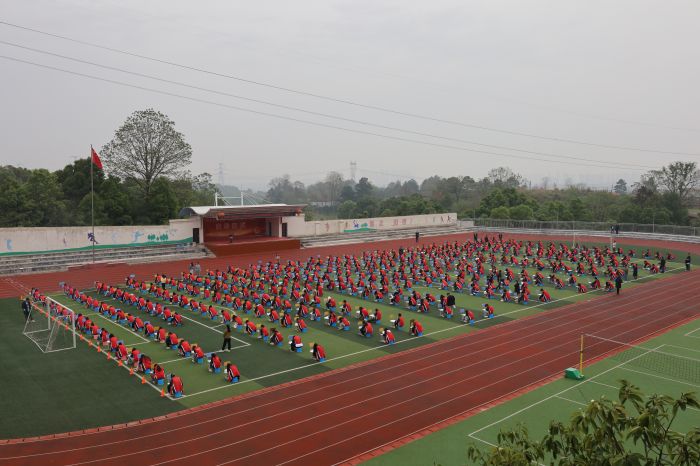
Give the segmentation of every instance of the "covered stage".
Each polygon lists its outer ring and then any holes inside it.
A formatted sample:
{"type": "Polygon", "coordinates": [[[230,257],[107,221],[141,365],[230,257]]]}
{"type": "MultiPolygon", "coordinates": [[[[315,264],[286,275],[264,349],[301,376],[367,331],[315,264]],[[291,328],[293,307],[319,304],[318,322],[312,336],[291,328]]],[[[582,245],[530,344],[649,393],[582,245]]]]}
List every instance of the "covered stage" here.
{"type": "Polygon", "coordinates": [[[289,223],[299,220],[303,220],[303,209],[305,205],[269,204],[265,205],[237,206],[200,206],[183,208],[179,215],[183,217],[196,217],[200,219],[199,228],[195,228],[192,235],[194,242],[202,243],[217,256],[221,256],[294,249],[300,249],[300,240],[287,237],[289,223]]]}

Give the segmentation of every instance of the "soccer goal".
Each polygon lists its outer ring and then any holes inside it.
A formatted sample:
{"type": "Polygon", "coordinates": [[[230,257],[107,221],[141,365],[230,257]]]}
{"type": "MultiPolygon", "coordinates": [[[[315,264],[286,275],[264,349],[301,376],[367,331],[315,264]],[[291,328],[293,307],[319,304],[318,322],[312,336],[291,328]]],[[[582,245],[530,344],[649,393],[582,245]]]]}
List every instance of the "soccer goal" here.
{"type": "Polygon", "coordinates": [[[586,333],[582,338],[582,362],[584,352],[587,358],[605,357],[616,363],[616,367],[620,367],[638,374],[675,381],[684,381],[690,384],[700,386],[700,354],[689,354],[693,350],[676,351],[683,348],[664,345],[658,347],[644,347],[617,341],[586,333]]]}
{"type": "Polygon", "coordinates": [[[37,301],[32,303],[31,309],[28,318],[25,323],[23,334],[33,341],[42,352],[47,353],[76,348],[75,314],[71,309],[46,296],[46,302],[37,301]]]}

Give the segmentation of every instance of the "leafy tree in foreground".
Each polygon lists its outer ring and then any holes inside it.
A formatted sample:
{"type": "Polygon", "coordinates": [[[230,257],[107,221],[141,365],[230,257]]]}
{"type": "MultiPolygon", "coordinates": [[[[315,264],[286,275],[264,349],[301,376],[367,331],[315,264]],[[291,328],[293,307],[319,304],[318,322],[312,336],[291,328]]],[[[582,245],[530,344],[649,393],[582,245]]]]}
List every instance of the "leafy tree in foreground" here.
{"type": "Polygon", "coordinates": [[[700,406],[694,393],[682,393],[677,399],[667,396],[651,395],[644,399],[638,387],[622,379],[617,402],[602,397],[589,403],[586,407],[575,412],[568,423],[551,422],[547,433],[541,441],[531,440],[527,429],[520,424],[515,430],[499,432],[497,441],[498,445],[485,452],[472,445],[468,447],[467,455],[471,463],[487,466],[515,466],[538,465],[547,460],[554,464],[565,466],[583,465],[590,466],[659,466],[666,465],[691,466],[700,464],[700,427],[695,427],[685,434],[674,431],[673,425],[680,412],[700,406]]]}
{"type": "Polygon", "coordinates": [[[114,138],[102,148],[101,155],[108,173],[115,175],[123,179],[134,179],[147,199],[150,195],[151,189],[158,177],[177,178],[183,175],[191,161],[192,150],[182,134],[175,130],[175,123],[164,114],[152,109],[133,112],[116,132],[114,138]]]}

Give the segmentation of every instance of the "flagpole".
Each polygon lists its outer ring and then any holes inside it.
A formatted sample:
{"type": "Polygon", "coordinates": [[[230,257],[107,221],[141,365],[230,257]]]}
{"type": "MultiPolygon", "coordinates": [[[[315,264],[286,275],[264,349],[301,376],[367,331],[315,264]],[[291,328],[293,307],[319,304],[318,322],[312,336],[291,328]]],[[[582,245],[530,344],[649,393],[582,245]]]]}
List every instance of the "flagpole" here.
{"type": "Polygon", "coordinates": [[[90,159],[90,164],[91,186],[91,214],[92,236],[92,262],[95,263],[95,245],[94,224],[94,190],[93,171],[93,167],[94,163],[93,158],[93,148],[91,144],[90,159]]]}

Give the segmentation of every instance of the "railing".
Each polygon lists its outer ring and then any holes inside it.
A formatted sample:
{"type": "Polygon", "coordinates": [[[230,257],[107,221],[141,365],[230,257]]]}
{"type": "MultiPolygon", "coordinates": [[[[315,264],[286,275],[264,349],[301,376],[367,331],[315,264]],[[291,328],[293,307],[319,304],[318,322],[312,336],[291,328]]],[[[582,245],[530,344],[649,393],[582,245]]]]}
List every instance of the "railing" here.
{"type": "Polygon", "coordinates": [[[590,231],[611,233],[611,227],[619,226],[619,233],[648,233],[687,236],[691,236],[695,237],[700,236],[700,227],[671,225],[647,224],[623,223],[614,224],[602,222],[558,221],[546,221],[503,219],[478,218],[476,219],[459,219],[463,221],[473,221],[476,227],[512,229],[555,230],[590,231]]]}

